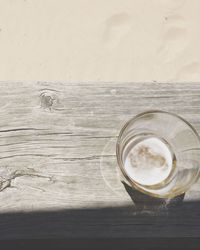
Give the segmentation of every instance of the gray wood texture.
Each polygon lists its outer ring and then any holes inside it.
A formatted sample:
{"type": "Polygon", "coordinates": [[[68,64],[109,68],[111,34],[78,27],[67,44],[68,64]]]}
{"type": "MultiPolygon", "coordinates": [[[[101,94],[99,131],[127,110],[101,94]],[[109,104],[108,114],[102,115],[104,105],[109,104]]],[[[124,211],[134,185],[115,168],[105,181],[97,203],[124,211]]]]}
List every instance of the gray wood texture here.
{"type": "Polygon", "coordinates": [[[27,82],[0,82],[0,89],[0,235],[1,239],[31,238],[104,237],[170,236],[200,236],[200,183],[195,184],[186,194],[182,202],[183,197],[179,197],[172,202],[168,200],[158,200],[141,195],[125,186],[120,181],[116,164],[115,147],[117,136],[123,124],[135,115],[148,109],[158,109],[175,112],[189,121],[200,133],[200,83],[171,84],[147,83],[101,83],[27,82]]]}

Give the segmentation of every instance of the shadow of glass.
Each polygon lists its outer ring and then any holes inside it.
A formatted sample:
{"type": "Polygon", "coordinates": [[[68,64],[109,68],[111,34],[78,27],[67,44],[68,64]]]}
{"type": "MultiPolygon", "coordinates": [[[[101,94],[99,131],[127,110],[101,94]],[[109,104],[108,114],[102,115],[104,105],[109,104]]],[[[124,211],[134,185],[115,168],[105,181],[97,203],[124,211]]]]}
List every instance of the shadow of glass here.
{"type": "Polygon", "coordinates": [[[147,214],[154,215],[167,214],[179,208],[182,203],[184,199],[185,194],[183,194],[171,199],[158,198],[152,197],[140,192],[127,184],[126,182],[122,181],[122,185],[123,184],[125,189],[129,195],[133,202],[135,206],[135,214],[147,214]]]}

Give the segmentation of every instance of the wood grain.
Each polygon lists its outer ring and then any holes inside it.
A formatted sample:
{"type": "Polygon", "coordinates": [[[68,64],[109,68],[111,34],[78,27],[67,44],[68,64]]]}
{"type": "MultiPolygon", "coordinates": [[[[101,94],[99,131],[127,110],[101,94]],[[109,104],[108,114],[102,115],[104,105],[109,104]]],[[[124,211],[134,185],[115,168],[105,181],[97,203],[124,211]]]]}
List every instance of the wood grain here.
{"type": "MultiPolygon", "coordinates": [[[[62,237],[73,236],[76,231],[78,236],[97,236],[103,228],[108,236],[124,236],[125,225],[132,229],[128,235],[132,237],[133,227],[136,236],[143,235],[145,226],[152,226],[152,219],[148,225],[142,217],[136,217],[134,205],[130,196],[118,178],[116,172],[115,142],[120,129],[124,123],[138,113],[150,109],[158,109],[175,112],[190,121],[200,133],[200,83],[169,84],[147,83],[142,84],[130,83],[72,83],[57,82],[53,83],[45,82],[0,82],[0,200],[1,204],[0,208],[1,220],[7,231],[0,225],[0,232],[3,238],[28,237],[51,237],[52,233],[48,234],[45,228],[40,229],[31,225],[35,221],[30,219],[30,225],[20,226],[22,222],[16,219],[17,214],[28,213],[36,213],[43,211],[43,217],[45,212],[72,211],[63,217],[57,212],[58,221],[67,218],[71,220],[66,229],[63,223],[56,223],[57,228],[52,235],[56,237],[62,237]],[[81,219],[81,211],[85,211],[84,227],[74,229],[73,218],[77,223],[77,218],[81,219]],[[95,212],[91,223],[86,224],[87,216],[96,209],[103,212],[95,212]],[[116,210],[119,206],[119,210],[125,208],[122,213],[113,212],[112,208],[116,210]],[[8,218],[14,218],[15,224],[8,218]],[[97,231],[97,224],[102,226],[97,231]],[[110,225],[112,230],[105,230],[110,225]],[[109,222],[109,215],[112,223],[112,227],[109,222]],[[121,218],[115,221],[120,214],[121,218]]],[[[185,200],[192,204],[199,201],[200,195],[199,181],[185,196],[185,200]]],[[[195,209],[194,223],[188,222],[191,228],[195,224],[196,232],[193,227],[193,233],[199,234],[200,225],[196,221],[200,219],[199,214],[195,209]]],[[[188,227],[181,226],[176,234],[180,236],[188,236],[191,232],[188,227]]],[[[161,230],[156,227],[154,235],[161,231],[166,236],[167,229],[161,230]]],[[[147,236],[153,232],[145,230],[147,236]]],[[[175,221],[173,215],[171,220],[173,225],[175,221]]],[[[45,223],[48,224],[49,216],[45,223]]]]}

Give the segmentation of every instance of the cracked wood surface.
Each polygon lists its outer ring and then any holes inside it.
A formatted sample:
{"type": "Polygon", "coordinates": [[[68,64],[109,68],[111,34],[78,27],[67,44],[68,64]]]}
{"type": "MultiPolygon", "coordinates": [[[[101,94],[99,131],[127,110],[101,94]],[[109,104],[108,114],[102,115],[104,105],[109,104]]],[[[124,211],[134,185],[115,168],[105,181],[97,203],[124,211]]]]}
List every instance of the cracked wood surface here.
{"type": "MultiPolygon", "coordinates": [[[[175,112],[189,121],[200,133],[200,83],[169,84],[145,83],[146,84],[126,83],[73,83],[23,82],[0,82],[0,90],[0,184],[0,213],[47,211],[74,209],[85,209],[128,206],[133,207],[133,202],[116,174],[116,167],[115,144],[119,131],[124,123],[138,113],[150,109],[158,109],[175,112]]],[[[199,182],[185,194],[185,201],[199,200],[199,182]]],[[[119,228],[115,227],[113,235],[123,235],[119,228]]],[[[143,235],[144,228],[140,228],[138,235],[143,235]]],[[[95,226],[88,231],[88,236],[95,226]]],[[[62,235],[60,230],[56,236],[62,235]]],[[[67,231],[68,236],[72,234],[67,231]]],[[[145,224],[143,220],[140,224],[145,224]]]]}

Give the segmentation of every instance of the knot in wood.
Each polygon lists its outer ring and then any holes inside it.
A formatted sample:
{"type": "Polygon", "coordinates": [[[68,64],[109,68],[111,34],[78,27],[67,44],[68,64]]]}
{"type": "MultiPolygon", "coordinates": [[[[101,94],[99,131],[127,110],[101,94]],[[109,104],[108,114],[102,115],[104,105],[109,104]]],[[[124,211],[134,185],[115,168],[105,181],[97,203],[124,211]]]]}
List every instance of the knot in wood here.
{"type": "Polygon", "coordinates": [[[52,109],[55,102],[57,102],[57,98],[53,92],[53,94],[51,93],[45,92],[40,95],[41,107],[45,109],[52,109]]]}

